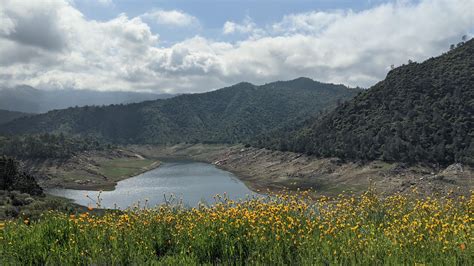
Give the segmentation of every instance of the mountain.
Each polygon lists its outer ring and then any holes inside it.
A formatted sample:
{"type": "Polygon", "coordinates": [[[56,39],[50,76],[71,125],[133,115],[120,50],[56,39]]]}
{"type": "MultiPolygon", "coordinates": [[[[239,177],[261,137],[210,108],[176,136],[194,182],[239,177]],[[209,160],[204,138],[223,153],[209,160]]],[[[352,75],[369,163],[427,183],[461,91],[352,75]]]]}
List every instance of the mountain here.
{"type": "Polygon", "coordinates": [[[23,85],[10,88],[0,88],[0,109],[30,113],[42,113],[56,109],[62,109],[75,106],[98,105],[105,105],[127,103],[132,103],[158,99],[169,98],[175,95],[165,94],[142,93],[134,92],[112,91],[105,92],[89,90],[76,90],[68,89],[51,91],[39,90],[30,86],[23,85]]]}
{"type": "Polygon", "coordinates": [[[83,138],[76,136],[65,136],[61,134],[56,135],[52,134],[43,134],[39,135],[30,135],[0,136],[0,155],[10,156],[17,159],[67,159],[82,152],[89,151],[93,151],[106,150],[113,147],[111,145],[97,141],[96,139],[90,138],[83,138]]]}
{"type": "Polygon", "coordinates": [[[23,117],[30,115],[30,114],[19,112],[5,110],[1,110],[0,108],[0,125],[3,124],[4,124],[18,118],[23,117]]]}
{"type": "Polygon", "coordinates": [[[0,130],[5,133],[50,133],[59,132],[92,136],[119,143],[173,143],[184,142],[235,143],[288,123],[295,123],[316,115],[323,110],[334,107],[339,103],[355,96],[361,90],[348,88],[342,85],[326,84],[314,81],[307,78],[299,78],[291,81],[281,81],[258,86],[247,83],[240,83],[233,86],[206,93],[181,95],[173,98],[126,105],[114,105],[102,107],[86,107],[52,111],[48,113],[20,119],[3,126],[0,130]]]}
{"type": "Polygon", "coordinates": [[[319,119],[310,119],[298,127],[268,135],[255,142],[256,146],[304,152],[324,157],[336,157],[359,160],[371,160],[380,159],[388,161],[446,163],[459,162],[474,164],[474,40],[470,40],[459,47],[436,58],[432,58],[422,63],[410,63],[390,71],[385,79],[319,119]]]}

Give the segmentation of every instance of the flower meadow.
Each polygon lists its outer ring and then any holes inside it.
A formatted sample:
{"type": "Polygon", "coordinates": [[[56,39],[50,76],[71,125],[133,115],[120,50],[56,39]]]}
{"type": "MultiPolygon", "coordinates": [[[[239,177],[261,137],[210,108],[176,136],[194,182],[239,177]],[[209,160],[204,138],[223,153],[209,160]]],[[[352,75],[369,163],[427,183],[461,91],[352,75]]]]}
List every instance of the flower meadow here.
{"type": "Polygon", "coordinates": [[[401,264],[410,265],[420,264],[431,265],[474,265],[473,233],[474,225],[474,193],[470,197],[454,196],[418,198],[400,195],[381,197],[369,191],[361,195],[311,199],[306,192],[295,195],[274,196],[263,198],[250,198],[238,202],[220,197],[214,205],[191,208],[167,204],[151,208],[136,208],[123,211],[107,211],[102,214],[83,213],[71,214],[48,212],[35,221],[25,220],[10,221],[0,224],[0,264],[68,264],[135,264],[139,265],[200,264],[315,265],[397,265],[401,264]]]}

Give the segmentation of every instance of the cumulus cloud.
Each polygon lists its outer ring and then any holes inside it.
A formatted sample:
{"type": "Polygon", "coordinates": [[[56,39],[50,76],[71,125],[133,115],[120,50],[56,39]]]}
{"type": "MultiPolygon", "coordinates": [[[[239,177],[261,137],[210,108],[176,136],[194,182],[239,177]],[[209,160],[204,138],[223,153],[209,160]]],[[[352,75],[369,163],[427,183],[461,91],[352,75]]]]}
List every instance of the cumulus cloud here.
{"type": "Polygon", "coordinates": [[[64,48],[65,42],[61,33],[61,26],[58,22],[60,18],[59,10],[63,7],[63,2],[45,1],[45,6],[38,2],[28,3],[25,1],[18,1],[4,0],[5,3],[0,6],[0,18],[1,24],[0,37],[25,45],[42,48],[48,50],[60,50],[64,48]],[[46,6],[52,7],[50,10],[46,6]]]}
{"type": "Polygon", "coordinates": [[[36,5],[32,2],[6,1],[1,13],[6,15],[3,19],[13,19],[13,26],[7,33],[0,36],[0,53],[5,56],[0,57],[0,76],[11,77],[0,81],[5,85],[12,85],[25,83],[44,88],[81,88],[104,89],[134,89],[133,83],[127,82],[126,78],[129,72],[136,72],[134,66],[140,66],[146,59],[147,53],[158,44],[158,35],[152,33],[149,26],[139,18],[129,18],[124,14],[120,14],[117,18],[104,22],[85,19],[83,15],[66,1],[43,1],[36,5]],[[35,32],[41,33],[46,36],[36,38],[35,32]]]}
{"type": "Polygon", "coordinates": [[[273,33],[280,34],[292,34],[297,33],[316,34],[321,32],[329,26],[334,23],[338,20],[342,19],[346,16],[350,15],[352,12],[337,11],[331,12],[312,11],[304,13],[296,14],[285,15],[281,21],[272,25],[271,29],[273,33]]]}
{"type": "Polygon", "coordinates": [[[143,18],[150,19],[156,23],[162,25],[179,26],[177,27],[194,26],[199,24],[199,20],[195,17],[191,15],[181,11],[177,10],[165,10],[159,9],[151,12],[148,12],[142,15],[143,18]]]}
{"type": "Polygon", "coordinates": [[[358,12],[347,10],[325,12],[317,11],[285,15],[280,21],[264,25],[259,25],[246,17],[241,23],[227,21],[221,30],[224,35],[235,34],[241,37],[238,41],[219,41],[197,36],[166,46],[161,45],[158,33],[152,32],[147,22],[152,18],[157,23],[179,26],[192,24],[186,13],[157,10],[135,18],[120,13],[116,18],[106,21],[89,20],[67,1],[18,1],[0,0],[0,83],[6,85],[26,84],[42,88],[83,88],[107,90],[150,90],[177,93],[206,91],[242,81],[260,83],[306,76],[320,81],[367,87],[384,78],[391,64],[400,65],[409,59],[420,61],[446,51],[451,43],[457,43],[463,34],[471,34],[474,27],[474,2],[470,0],[442,0],[396,1],[358,12]]]}
{"type": "Polygon", "coordinates": [[[246,16],[244,20],[240,23],[238,23],[231,21],[226,21],[223,26],[222,30],[223,34],[232,34],[236,33],[243,34],[250,34],[256,37],[265,33],[265,31],[257,26],[257,24],[248,16],[246,16]]]}

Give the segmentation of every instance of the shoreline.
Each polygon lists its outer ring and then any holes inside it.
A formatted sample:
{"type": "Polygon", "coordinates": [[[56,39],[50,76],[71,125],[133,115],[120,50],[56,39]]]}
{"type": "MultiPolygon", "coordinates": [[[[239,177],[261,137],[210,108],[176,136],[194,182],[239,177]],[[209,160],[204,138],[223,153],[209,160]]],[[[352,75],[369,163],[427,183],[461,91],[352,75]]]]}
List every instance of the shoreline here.
{"type": "Polygon", "coordinates": [[[345,193],[359,193],[372,189],[384,195],[409,192],[414,188],[418,189],[421,195],[442,194],[452,190],[457,194],[467,195],[474,186],[472,178],[474,171],[471,167],[454,164],[444,169],[434,169],[428,166],[417,165],[413,166],[406,166],[400,163],[391,163],[376,161],[365,163],[345,162],[335,158],[317,158],[301,154],[253,148],[246,148],[242,145],[208,144],[179,144],[174,146],[158,145],[129,145],[123,148],[129,155],[135,158],[140,157],[151,163],[130,174],[107,179],[100,178],[88,183],[59,183],[55,186],[42,186],[46,188],[61,188],[81,190],[114,190],[117,182],[124,180],[157,168],[164,162],[168,160],[189,160],[211,164],[220,169],[231,173],[243,183],[251,191],[262,194],[275,193],[291,193],[301,190],[311,190],[314,197],[325,196],[334,196],[345,193]]]}
{"type": "Polygon", "coordinates": [[[145,158],[140,154],[121,148],[104,151],[92,151],[81,153],[67,159],[25,160],[23,163],[37,178],[37,182],[41,187],[46,189],[59,188],[81,190],[93,190],[97,191],[104,190],[109,191],[114,189],[118,182],[141,174],[159,167],[161,163],[160,161],[152,158],[145,158]]]}
{"type": "Polygon", "coordinates": [[[318,158],[299,153],[275,151],[248,147],[241,145],[209,144],[178,144],[173,146],[157,145],[131,145],[127,148],[151,158],[182,158],[209,163],[214,165],[218,168],[232,173],[251,190],[258,193],[264,193],[268,191],[272,193],[278,193],[283,191],[291,193],[301,190],[311,190],[314,197],[327,196],[335,196],[346,193],[353,194],[362,193],[370,189],[382,195],[386,195],[410,193],[415,187],[420,195],[448,194],[452,191],[456,195],[469,195],[474,186],[474,168],[467,165],[453,164],[443,168],[423,164],[413,165],[406,165],[402,163],[392,163],[380,161],[373,161],[364,163],[345,161],[335,158],[318,158]]]}
{"type": "Polygon", "coordinates": [[[118,182],[131,178],[160,167],[161,165],[161,161],[155,161],[148,167],[140,170],[130,175],[116,178],[112,181],[108,181],[100,183],[86,184],[72,184],[68,185],[46,186],[42,186],[43,189],[64,189],[79,190],[102,191],[111,191],[115,190],[115,188],[118,182]]]}

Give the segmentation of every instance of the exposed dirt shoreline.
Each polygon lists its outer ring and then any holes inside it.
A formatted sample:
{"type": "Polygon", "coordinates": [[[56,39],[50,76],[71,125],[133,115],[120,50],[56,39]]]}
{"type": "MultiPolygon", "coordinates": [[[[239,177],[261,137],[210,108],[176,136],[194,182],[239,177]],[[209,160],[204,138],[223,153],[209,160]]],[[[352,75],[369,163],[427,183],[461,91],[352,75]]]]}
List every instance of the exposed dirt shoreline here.
{"type": "Polygon", "coordinates": [[[85,152],[64,160],[57,159],[35,160],[29,160],[23,161],[25,169],[29,169],[34,175],[38,177],[38,184],[44,188],[63,188],[83,190],[114,190],[117,182],[140,174],[161,166],[158,160],[146,158],[141,155],[125,149],[112,149],[114,150],[85,152]]]}
{"type": "Polygon", "coordinates": [[[38,181],[41,186],[47,188],[56,187],[89,190],[113,190],[117,182],[159,167],[160,160],[179,159],[188,159],[211,163],[222,169],[233,173],[252,190],[258,192],[272,191],[277,192],[284,190],[295,191],[299,189],[305,190],[310,189],[315,191],[315,195],[335,195],[345,192],[357,193],[372,188],[383,194],[404,193],[411,191],[415,188],[423,195],[445,194],[451,191],[455,194],[468,195],[474,188],[474,168],[458,164],[443,168],[430,165],[421,165],[409,166],[399,163],[389,163],[378,161],[363,163],[345,162],[336,158],[328,158],[322,159],[297,153],[265,150],[266,149],[247,148],[241,145],[224,145],[181,144],[172,146],[132,145],[110,151],[87,152],[62,161],[58,160],[26,161],[26,167],[42,177],[38,181]]]}
{"type": "Polygon", "coordinates": [[[444,168],[439,168],[433,165],[415,165],[409,166],[402,163],[389,163],[378,161],[363,163],[345,162],[336,158],[328,158],[322,159],[297,153],[265,150],[266,149],[246,148],[241,145],[230,146],[226,145],[180,144],[173,146],[132,145],[127,148],[148,158],[183,158],[212,163],[220,168],[236,174],[249,188],[255,191],[262,191],[269,190],[275,192],[283,190],[312,189],[318,195],[335,195],[345,192],[361,192],[371,188],[383,194],[405,193],[410,192],[415,188],[422,195],[446,194],[451,191],[455,194],[468,195],[474,188],[474,168],[459,164],[454,164],[444,168]]]}

